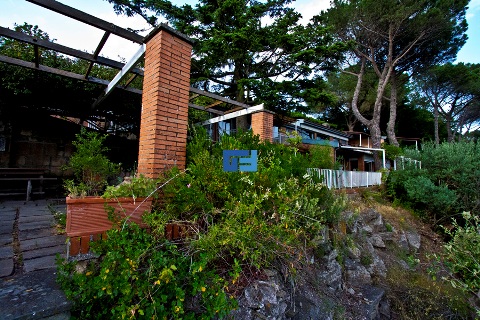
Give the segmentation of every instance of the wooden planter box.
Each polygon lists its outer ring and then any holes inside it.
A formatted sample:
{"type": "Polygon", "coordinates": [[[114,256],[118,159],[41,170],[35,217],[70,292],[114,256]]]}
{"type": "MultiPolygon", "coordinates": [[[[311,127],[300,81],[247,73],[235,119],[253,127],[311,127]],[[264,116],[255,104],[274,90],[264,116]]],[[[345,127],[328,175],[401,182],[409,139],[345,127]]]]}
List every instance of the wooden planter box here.
{"type": "Polygon", "coordinates": [[[119,217],[129,217],[129,220],[143,226],[142,220],[142,216],[145,211],[150,212],[152,207],[152,199],[136,198],[135,201],[131,198],[105,199],[98,197],[88,197],[75,199],[68,197],[66,199],[67,209],[66,232],[69,237],[93,235],[101,234],[112,228],[112,223],[108,218],[108,214],[105,208],[105,204],[114,208],[119,217]]]}

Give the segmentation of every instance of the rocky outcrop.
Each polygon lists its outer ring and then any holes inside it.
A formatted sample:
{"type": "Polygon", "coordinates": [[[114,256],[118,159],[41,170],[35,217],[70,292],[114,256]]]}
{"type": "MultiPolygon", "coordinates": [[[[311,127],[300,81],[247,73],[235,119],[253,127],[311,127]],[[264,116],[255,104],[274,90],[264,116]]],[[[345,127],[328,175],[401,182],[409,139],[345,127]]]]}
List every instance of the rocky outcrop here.
{"type": "MultiPolygon", "coordinates": [[[[385,258],[389,248],[396,248],[411,253],[418,251],[421,245],[420,235],[414,231],[399,231],[386,227],[382,215],[372,208],[358,214],[348,211],[343,214],[342,225],[338,228],[335,235],[337,244],[335,248],[331,245],[326,232],[321,236],[323,240],[318,243],[324,253],[323,257],[312,257],[302,270],[297,270],[295,276],[274,270],[266,270],[268,280],[255,280],[247,287],[239,299],[239,308],[231,314],[236,319],[248,320],[259,319],[334,319],[339,317],[354,319],[390,319],[390,307],[385,295],[385,290],[374,285],[376,279],[385,279],[387,272],[385,258]]],[[[404,261],[397,261],[401,265],[409,265],[404,261]]]]}

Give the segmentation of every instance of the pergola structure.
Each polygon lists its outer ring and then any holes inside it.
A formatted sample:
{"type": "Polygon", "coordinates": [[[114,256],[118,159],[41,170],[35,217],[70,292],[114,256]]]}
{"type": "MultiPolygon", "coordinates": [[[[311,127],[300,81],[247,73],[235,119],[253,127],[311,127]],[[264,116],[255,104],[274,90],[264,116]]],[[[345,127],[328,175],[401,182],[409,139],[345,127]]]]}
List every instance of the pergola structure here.
{"type": "Polygon", "coordinates": [[[51,115],[61,116],[65,118],[79,118],[78,123],[93,119],[93,123],[103,121],[105,130],[107,123],[113,123],[119,119],[118,115],[124,115],[129,122],[139,122],[139,148],[137,173],[152,177],[174,166],[184,169],[186,162],[186,149],[188,118],[188,107],[205,111],[216,116],[216,121],[252,113],[252,128],[255,134],[260,134],[260,138],[271,140],[273,114],[263,110],[263,105],[254,107],[190,86],[190,68],[193,40],[162,23],[145,37],[53,0],[26,0],[30,2],[102,30],[104,34],[93,54],[78,50],[42,39],[38,39],[23,33],[0,27],[0,36],[32,45],[34,53],[34,61],[26,61],[12,57],[0,55],[1,62],[75,80],[105,86],[91,102],[68,108],[72,99],[52,109],[49,104],[47,111],[51,115]],[[100,56],[101,51],[111,34],[124,38],[138,44],[138,51],[128,62],[124,63],[100,56]],[[88,61],[88,66],[83,74],[40,64],[39,47],[82,60],[88,61]],[[91,71],[96,64],[120,70],[112,79],[102,79],[92,76],[91,71]],[[138,77],[143,77],[141,90],[130,85],[138,77]],[[128,108],[122,110],[117,106],[126,99],[128,108]],[[135,98],[125,98],[120,93],[134,94],[135,98]],[[138,114],[136,120],[131,114],[138,114]],[[143,68],[139,67],[143,60],[143,68]]]}
{"type": "MultiPolygon", "coordinates": [[[[0,26],[0,36],[32,45],[34,52],[34,61],[27,61],[3,55],[0,55],[0,62],[64,77],[78,81],[91,83],[104,87],[90,105],[75,109],[70,109],[66,106],[58,108],[54,111],[58,116],[78,118],[83,121],[89,120],[92,124],[101,119],[106,122],[119,120],[121,115],[129,114],[123,121],[139,121],[139,118],[131,115],[140,113],[142,90],[131,86],[134,80],[144,76],[144,69],[140,66],[144,58],[146,47],[146,40],[149,35],[145,37],[126,29],[120,27],[79,10],[53,0],[25,0],[104,31],[104,35],[98,44],[95,51],[91,53],[71,48],[54,42],[36,38],[29,35],[0,26]],[[112,34],[128,40],[138,44],[138,51],[128,62],[124,63],[100,56],[101,51],[108,39],[112,34]],[[88,61],[88,67],[85,72],[81,74],[41,64],[39,47],[79,59],[88,61]],[[96,64],[119,70],[116,76],[112,79],[102,79],[91,75],[92,68],[96,64]],[[124,100],[127,96],[133,105],[127,110],[121,110],[118,103],[109,103],[109,100],[113,101],[124,100]],[[115,91],[116,97],[109,99],[109,96],[115,91]]],[[[188,106],[190,108],[206,111],[215,116],[221,116],[250,108],[251,106],[190,86],[188,106]],[[200,95],[202,103],[197,102],[200,95]]],[[[172,33],[179,33],[163,23],[160,27],[172,33]]]]}

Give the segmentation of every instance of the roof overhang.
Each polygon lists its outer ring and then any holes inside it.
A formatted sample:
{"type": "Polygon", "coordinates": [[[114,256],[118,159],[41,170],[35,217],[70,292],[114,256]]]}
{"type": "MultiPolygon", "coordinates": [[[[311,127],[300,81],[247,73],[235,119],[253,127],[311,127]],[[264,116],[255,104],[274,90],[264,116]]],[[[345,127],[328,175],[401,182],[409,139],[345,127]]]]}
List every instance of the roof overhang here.
{"type": "Polygon", "coordinates": [[[305,121],[305,119],[299,119],[292,125],[298,126],[304,129],[314,132],[329,136],[340,140],[347,141],[351,136],[340,131],[317,124],[314,123],[309,121],[305,121]]]}

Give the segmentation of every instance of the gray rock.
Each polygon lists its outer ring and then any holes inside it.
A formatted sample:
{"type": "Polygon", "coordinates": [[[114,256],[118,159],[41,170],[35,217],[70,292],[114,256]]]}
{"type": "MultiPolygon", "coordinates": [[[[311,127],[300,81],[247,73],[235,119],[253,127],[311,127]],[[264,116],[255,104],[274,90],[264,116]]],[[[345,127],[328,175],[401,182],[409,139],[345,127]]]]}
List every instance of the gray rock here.
{"type": "Polygon", "coordinates": [[[386,247],[384,242],[381,236],[377,234],[375,234],[371,236],[369,240],[372,245],[377,248],[384,248],[386,247]]]}
{"type": "Polygon", "coordinates": [[[384,278],[386,277],[387,270],[383,260],[381,259],[377,253],[377,252],[374,247],[369,241],[365,245],[365,250],[369,253],[372,258],[372,263],[368,266],[367,270],[369,271],[371,276],[376,276],[384,278]]]}
{"type": "Polygon", "coordinates": [[[379,304],[378,310],[380,317],[380,319],[391,319],[391,309],[389,301],[386,299],[382,299],[379,304]]]}
{"type": "Polygon", "coordinates": [[[399,238],[397,242],[398,246],[402,249],[406,251],[409,251],[409,246],[407,238],[404,232],[402,231],[399,236],[399,238]]]}
{"type": "MultiPolygon", "coordinates": [[[[363,316],[362,319],[373,320],[380,319],[380,303],[385,295],[385,291],[380,288],[372,286],[365,286],[361,288],[361,292],[364,298],[361,312],[363,316]]],[[[382,311],[385,312],[385,310],[382,311]]]]}
{"type": "Polygon", "coordinates": [[[246,288],[244,294],[245,298],[246,306],[255,310],[263,308],[267,304],[271,305],[273,304],[277,304],[277,299],[276,292],[279,290],[277,285],[274,283],[262,281],[257,281],[251,286],[246,288]]]}
{"type": "Polygon", "coordinates": [[[394,241],[394,233],[392,232],[382,232],[377,234],[382,238],[382,240],[385,242],[390,241],[394,241]]]}
{"type": "Polygon", "coordinates": [[[319,270],[316,275],[316,279],[320,284],[325,286],[334,291],[339,290],[342,284],[342,269],[340,264],[336,260],[338,253],[336,250],[332,250],[329,255],[328,255],[321,260],[318,266],[319,270]]]}
{"type": "Polygon", "coordinates": [[[361,251],[358,247],[354,246],[356,247],[349,247],[347,253],[348,257],[351,259],[356,260],[360,259],[361,255],[361,251]]]}
{"type": "Polygon", "coordinates": [[[317,320],[315,319],[334,320],[334,308],[335,304],[333,302],[326,299],[319,301],[320,300],[312,301],[303,295],[299,295],[295,300],[295,306],[296,312],[290,319],[297,320],[317,320]]]}
{"type": "Polygon", "coordinates": [[[345,269],[346,281],[350,286],[357,287],[372,283],[372,279],[370,273],[366,268],[366,267],[357,262],[347,259],[345,265],[345,269]]]}
{"type": "Polygon", "coordinates": [[[365,224],[370,225],[377,232],[385,231],[385,228],[382,215],[380,213],[373,209],[368,209],[361,214],[362,220],[363,220],[365,224]]]}
{"type": "Polygon", "coordinates": [[[374,255],[373,258],[373,263],[369,266],[368,271],[369,271],[371,276],[375,276],[383,278],[386,278],[387,273],[387,269],[384,262],[378,255],[374,255]]]}
{"type": "Polygon", "coordinates": [[[362,227],[361,230],[363,232],[367,234],[367,235],[371,235],[373,233],[373,229],[370,225],[366,225],[362,227]]]}
{"type": "Polygon", "coordinates": [[[289,296],[282,288],[280,284],[273,281],[256,281],[244,290],[244,294],[239,300],[239,308],[230,314],[236,319],[285,319],[285,315],[288,305],[286,300],[289,296]]]}
{"type": "Polygon", "coordinates": [[[415,251],[420,249],[421,244],[421,238],[419,234],[417,232],[413,231],[406,231],[405,234],[409,247],[415,251]]]}

